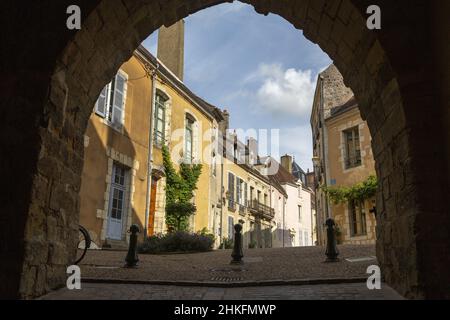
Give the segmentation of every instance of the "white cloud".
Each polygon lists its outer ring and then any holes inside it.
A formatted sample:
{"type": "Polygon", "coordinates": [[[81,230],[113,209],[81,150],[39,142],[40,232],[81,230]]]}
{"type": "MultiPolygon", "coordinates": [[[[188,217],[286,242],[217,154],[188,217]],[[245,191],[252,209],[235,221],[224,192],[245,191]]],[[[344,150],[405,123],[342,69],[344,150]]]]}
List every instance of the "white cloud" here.
{"type": "Polygon", "coordinates": [[[257,112],[262,111],[262,112],[274,114],[280,116],[298,116],[302,117],[309,116],[311,109],[315,90],[316,80],[312,75],[312,71],[308,70],[284,69],[281,64],[261,64],[257,71],[246,77],[243,83],[244,85],[250,82],[259,83],[259,89],[253,93],[253,110],[257,112]]]}

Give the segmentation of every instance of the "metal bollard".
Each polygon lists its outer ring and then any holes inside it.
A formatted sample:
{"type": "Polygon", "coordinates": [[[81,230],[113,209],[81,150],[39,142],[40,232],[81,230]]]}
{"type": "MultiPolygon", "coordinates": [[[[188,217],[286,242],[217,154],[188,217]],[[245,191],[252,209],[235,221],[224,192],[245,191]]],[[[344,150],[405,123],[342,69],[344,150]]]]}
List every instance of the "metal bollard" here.
{"type": "Polygon", "coordinates": [[[335,227],[336,225],[334,220],[330,218],[328,218],[325,223],[327,227],[327,243],[326,254],[327,258],[325,262],[335,262],[339,261],[338,254],[339,256],[339,252],[337,248],[337,244],[335,231],[335,227]]]}
{"type": "Polygon", "coordinates": [[[243,250],[242,235],[241,233],[242,229],[242,225],[238,224],[237,223],[234,227],[235,231],[234,241],[234,245],[232,255],[231,255],[233,259],[230,264],[236,265],[239,264],[243,264],[242,257],[243,259],[243,250]]]}
{"type": "Polygon", "coordinates": [[[125,267],[128,268],[132,268],[137,267],[137,262],[139,261],[137,253],[137,241],[138,235],[136,234],[140,232],[139,226],[135,224],[131,225],[131,226],[129,231],[130,235],[129,247],[127,255],[125,259],[126,263],[125,267]]]}

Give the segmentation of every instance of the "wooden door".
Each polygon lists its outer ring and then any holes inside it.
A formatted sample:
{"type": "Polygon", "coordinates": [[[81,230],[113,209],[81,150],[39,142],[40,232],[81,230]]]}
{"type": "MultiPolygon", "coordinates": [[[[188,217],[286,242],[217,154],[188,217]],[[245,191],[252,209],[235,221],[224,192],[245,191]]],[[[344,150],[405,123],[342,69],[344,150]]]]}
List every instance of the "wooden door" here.
{"type": "Polygon", "coordinates": [[[150,211],[148,223],[148,235],[150,236],[154,235],[154,223],[155,219],[156,203],[157,180],[156,178],[152,177],[151,192],[150,207],[150,211]]]}

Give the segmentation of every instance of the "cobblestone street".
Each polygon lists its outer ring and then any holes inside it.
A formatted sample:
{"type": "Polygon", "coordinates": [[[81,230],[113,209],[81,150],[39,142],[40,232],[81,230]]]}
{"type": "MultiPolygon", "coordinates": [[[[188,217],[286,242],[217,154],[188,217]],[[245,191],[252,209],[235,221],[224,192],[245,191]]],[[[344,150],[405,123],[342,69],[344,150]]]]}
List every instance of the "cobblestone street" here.
{"type": "Polygon", "coordinates": [[[152,285],[156,281],[176,281],[210,283],[221,283],[232,282],[236,283],[297,280],[305,281],[316,280],[345,279],[358,279],[367,278],[366,270],[369,265],[377,265],[374,246],[339,246],[340,256],[340,261],[335,263],[325,263],[325,247],[305,247],[244,250],[244,265],[236,267],[230,266],[231,256],[231,250],[217,250],[212,252],[192,254],[150,255],[139,255],[140,262],[137,269],[123,269],[126,252],[118,251],[89,251],[81,266],[83,279],[133,281],[149,281],[152,285]]]}
{"type": "Polygon", "coordinates": [[[231,250],[219,250],[213,252],[194,254],[158,255],[139,255],[140,263],[138,268],[134,269],[123,268],[125,252],[115,251],[89,251],[82,265],[82,290],[74,290],[62,289],[49,294],[41,299],[123,299],[127,300],[146,299],[226,300],[259,299],[285,300],[290,299],[402,299],[399,295],[384,283],[381,290],[368,290],[365,283],[367,266],[377,264],[373,246],[340,246],[340,261],[335,263],[324,263],[324,247],[311,247],[276,249],[254,249],[245,251],[244,265],[237,267],[229,266],[231,250]]]}
{"type": "Polygon", "coordinates": [[[63,289],[51,293],[41,298],[43,300],[107,300],[111,299],[118,300],[396,300],[403,299],[396,292],[386,285],[382,284],[382,290],[368,290],[365,283],[322,285],[284,286],[256,287],[230,288],[192,287],[163,286],[155,285],[111,284],[101,284],[87,283],[82,285],[82,290],[73,290],[63,289]]]}

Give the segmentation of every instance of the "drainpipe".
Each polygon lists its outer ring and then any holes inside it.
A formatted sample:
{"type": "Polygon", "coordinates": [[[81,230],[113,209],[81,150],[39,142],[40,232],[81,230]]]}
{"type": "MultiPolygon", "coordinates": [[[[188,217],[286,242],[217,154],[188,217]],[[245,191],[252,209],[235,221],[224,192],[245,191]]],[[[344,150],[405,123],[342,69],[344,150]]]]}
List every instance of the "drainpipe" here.
{"type": "Polygon", "coordinates": [[[149,118],[150,127],[149,132],[148,155],[147,163],[148,167],[147,176],[147,184],[146,201],[145,216],[144,237],[146,238],[148,235],[148,226],[150,210],[151,196],[152,175],[153,153],[152,155],[153,147],[153,130],[154,126],[153,119],[155,107],[156,93],[156,79],[157,71],[159,67],[159,63],[156,63],[156,67],[151,72],[152,93],[151,100],[151,104],[150,108],[151,110],[149,118]]]}

